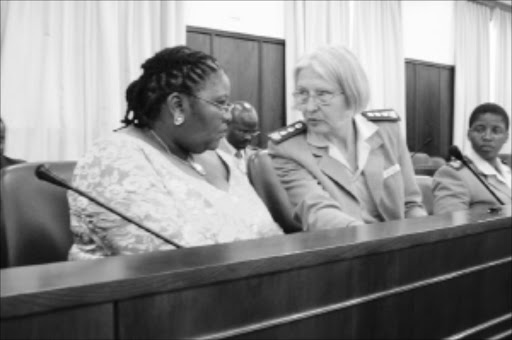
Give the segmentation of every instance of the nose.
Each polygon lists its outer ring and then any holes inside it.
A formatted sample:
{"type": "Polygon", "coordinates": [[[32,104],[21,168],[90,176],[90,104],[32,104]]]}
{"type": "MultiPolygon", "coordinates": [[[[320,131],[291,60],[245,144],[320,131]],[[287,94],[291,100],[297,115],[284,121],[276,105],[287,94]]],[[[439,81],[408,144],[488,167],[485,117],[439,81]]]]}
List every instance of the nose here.
{"type": "Polygon", "coordinates": [[[230,124],[232,120],[232,115],[231,110],[223,110],[223,114],[222,118],[223,120],[226,124],[230,124]]]}
{"type": "Polygon", "coordinates": [[[490,129],[486,129],[482,137],[483,139],[488,140],[492,139],[492,131],[490,129]]]}
{"type": "Polygon", "coordinates": [[[318,105],[314,99],[313,96],[309,96],[307,99],[306,104],[305,102],[304,107],[306,111],[310,112],[314,111],[318,109],[318,105]]]}

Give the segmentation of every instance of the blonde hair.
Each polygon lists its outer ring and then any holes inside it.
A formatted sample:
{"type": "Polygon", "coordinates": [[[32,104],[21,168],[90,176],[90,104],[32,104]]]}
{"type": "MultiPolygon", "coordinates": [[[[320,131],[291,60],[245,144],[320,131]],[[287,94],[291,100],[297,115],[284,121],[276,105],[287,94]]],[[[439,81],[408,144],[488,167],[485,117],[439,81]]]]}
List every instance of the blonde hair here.
{"type": "Polygon", "coordinates": [[[368,104],[370,96],[369,83],[365,72],[357,58],[350,50],[343,46],[329,46],[321,46],[314,51],[303,56],[297,64],[294,70],[294,81],[297,83],[299,73],[306,67],[310,67],[328,80],[339,86],[345,95],[347,104],[349,108],[354,110],[354,113],[360,112],[364,110],[368,104]]]}

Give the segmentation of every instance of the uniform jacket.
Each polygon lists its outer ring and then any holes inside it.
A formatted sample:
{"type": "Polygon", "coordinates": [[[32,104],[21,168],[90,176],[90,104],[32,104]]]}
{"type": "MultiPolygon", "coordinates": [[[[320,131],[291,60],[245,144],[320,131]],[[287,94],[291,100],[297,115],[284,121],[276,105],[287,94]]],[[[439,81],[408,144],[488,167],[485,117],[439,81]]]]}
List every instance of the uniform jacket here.
{"type": "MultiPolygon", "coordinates": [[[[433,183],[434,205],[434,214],[438,214],[460,210],[464,210],[474,206],[484,205],[489,206],[499,205],[498,201],[489,192],[473,174],[472,172],[459,161],[452,161],[438,170],[434,175],[433,183]]],[[[507,184],[505,178],[497,175],[495,170],[489,168],[491,165],[471,151],[466,159],[470,165],[484,180],[488,185],[505,204],[512,204],[511,189],[507,184]]],[[[510,181],[511,172],[510,168],[497,159],[505,176],[510,181]]]]}
{"type": "MultiPolygon", "coordinates": [[[[341,176],[339,169],[344,166],[329,155],[325,148],[319,148],[307,143],[305,124],[296,122],[302,126],[301,131],[281,142],[270,141],[269,152],[272,158],[274,167],[287,193],[294,209],[293,213],[295,218],[302,223],[305,230],[312,230],[326,228],[343,227],[361,220],[361,210],[359,202],[350,189],[349,179],[341,176]]],[[[422,202],[421,193],[415,181],[413,169],[409,153],[400,133],[398,124],[389,121],[371,122],[361,116],[357,117],[360,126],[371,131],[371,135],[365,140],[364,146],[369,153],[363,171],[366,177],[370,193],[374,200],[377,208],[384,220],[394,220],[409,217],[426,215],[422,202]]]]}

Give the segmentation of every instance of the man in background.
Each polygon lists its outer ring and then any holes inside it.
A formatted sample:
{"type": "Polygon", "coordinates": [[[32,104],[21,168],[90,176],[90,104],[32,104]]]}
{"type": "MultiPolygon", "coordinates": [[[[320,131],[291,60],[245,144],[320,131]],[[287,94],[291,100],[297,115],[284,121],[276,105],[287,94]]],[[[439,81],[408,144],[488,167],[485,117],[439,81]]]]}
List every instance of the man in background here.
{"type": "Polygon", "coordinates": [[[6,129],[2,119],[0,117],[0,169],[2,169],[5,167],[23,162],[22,160],[13,159],[8,157],[4,155],[4,149],[6,133],[6,129]]]}
{"type": "Polygon", "coordinates": [[[221,141],[220,149],[234,157],[236,166],[244,173],[247,173],[247,161],[250,155],[259,149],[250,144],[253,138],[259,134],[259,120],[258,115],[254,107],[246,101],[235,101],[232,111],[232,119],[226,139],[221,141]]]}

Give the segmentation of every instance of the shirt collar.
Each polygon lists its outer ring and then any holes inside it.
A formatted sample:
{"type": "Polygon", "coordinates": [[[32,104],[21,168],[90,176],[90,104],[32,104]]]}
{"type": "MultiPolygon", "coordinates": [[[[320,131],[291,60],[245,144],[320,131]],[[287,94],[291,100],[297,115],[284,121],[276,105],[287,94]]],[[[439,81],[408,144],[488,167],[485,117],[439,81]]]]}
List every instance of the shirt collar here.
{"type": "MultiPolygon", "coordinates": [[[[232,146],[226,138],[224,138],[224,142],[226,146],[227,150],[225,151],[229,151],[229,155],[234,156],[237,150],[232,146]]],[[[240,149],[242,155],[245,155],[245,149],[240,149]]]]}
{"type": "Polygon", "coordinates": [[[498,172],[489,162],[484,159],[471,147],[468,152],[467,156],[473,163],[477,167],[480,172],[487,176],[491,176],[493,175],[503,182],[508,184],[510,187],[510,182],[511,172],[510,168],[504,165],[499,157],[497,157],[497,166],[501,172],[498,172]],[[507,182],[507,178],[509,179],[507,182]]]}
{"type": "MultiPolygon", "coordinates": [[[[359,113],[354,116],[355,127],[357,132],[357,140],[358,166],[358,170],[361,171],[367,161],[371,147],[368,141],[374,134],[378,130],[378,126],[365,118],[359,113]]],[[[319,148],[327,148],[329,156],[339,161],[349,168],[348,163],[345,158],[334,144],[333,144],[323,135],[314,133],[307,129],[306,140],[309,145],[319,148]]]]}

